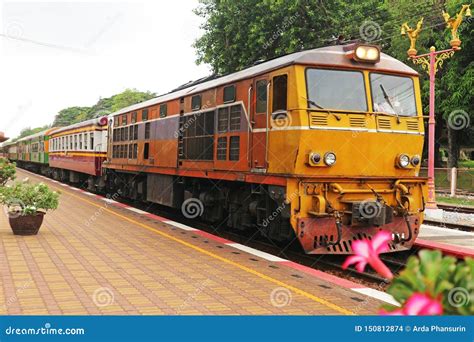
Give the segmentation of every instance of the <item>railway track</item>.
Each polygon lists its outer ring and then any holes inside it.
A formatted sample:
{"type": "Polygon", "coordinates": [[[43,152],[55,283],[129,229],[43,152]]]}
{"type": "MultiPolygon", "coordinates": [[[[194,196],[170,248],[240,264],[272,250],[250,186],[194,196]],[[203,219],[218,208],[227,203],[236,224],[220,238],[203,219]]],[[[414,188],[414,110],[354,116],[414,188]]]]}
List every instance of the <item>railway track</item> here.
{"type": "Polygon", "coordinates": [[[437,204],[438,208],[441,209],[453,212],[460,213],[470,214],[474,214],[474,207],[470,206],[459,205],[441,204],[437,204]]]}

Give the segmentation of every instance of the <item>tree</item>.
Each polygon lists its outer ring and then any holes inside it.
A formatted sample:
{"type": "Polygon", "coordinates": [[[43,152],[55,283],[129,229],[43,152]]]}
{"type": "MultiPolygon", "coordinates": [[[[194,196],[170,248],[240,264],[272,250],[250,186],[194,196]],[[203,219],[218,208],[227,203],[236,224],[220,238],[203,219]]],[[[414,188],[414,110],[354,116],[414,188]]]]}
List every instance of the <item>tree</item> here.
{"type": "Polygon", "coordinates": [[[62,110],[57,114],[53,123],[53,126],[58,127],[66,126],[75,123],[80,122],[100,116],[106,115],[119,110],[125,107],[151,99],[157,96],[156,94],[149,92],[141,92],[135,89],[127,89],[123,92],[115,95],[109,98],[100,99],[96,104],[91,107],[78,107],[78,106],[66,108],[62,110]]]}
{"type": "Polygon", "coordinates": [[[200,0],[200,4],[195,13],[206,20],[202,26],[204,33],[194,44],[198,55],[197,63],[210,63],[215,74],[224,74],[236,71],[252,65],[259,60],[267,60],[275,57],[309,48],[331,44],[340,34],[348,38],[358,33],[360,24],[367,18],[367,13],[374,13],[379,17],[385,14],[383,10],[377,10],[380,6],[378,1],[369,0],[356,3],[339,0],[320,1],[304,0],[266,0],[262,1],[244,0],[237,1],[225,0],[200,0]]]}

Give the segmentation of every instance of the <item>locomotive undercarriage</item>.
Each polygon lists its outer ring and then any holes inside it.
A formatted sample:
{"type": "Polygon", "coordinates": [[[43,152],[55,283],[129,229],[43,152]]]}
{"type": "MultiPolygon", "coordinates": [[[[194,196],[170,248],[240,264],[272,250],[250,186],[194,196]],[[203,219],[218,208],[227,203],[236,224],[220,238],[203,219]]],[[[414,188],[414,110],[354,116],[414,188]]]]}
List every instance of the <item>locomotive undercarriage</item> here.
{"type": "Polygon", "coordinates": [[[288,241],[295,236],[289,220],[290,214],[290,205],[284,201],[285,197],[285,191],[283,187],[237,182],[231,182],[173,176],[127,173],[108,170],[106,176],[106,186],[109,192],[116,193],[123,197],[130,199],[155,203],[178,209],[187,218],[200,219],[217,227],[239,230],[256,229],[262,235],[279,242],[288,241]]]}

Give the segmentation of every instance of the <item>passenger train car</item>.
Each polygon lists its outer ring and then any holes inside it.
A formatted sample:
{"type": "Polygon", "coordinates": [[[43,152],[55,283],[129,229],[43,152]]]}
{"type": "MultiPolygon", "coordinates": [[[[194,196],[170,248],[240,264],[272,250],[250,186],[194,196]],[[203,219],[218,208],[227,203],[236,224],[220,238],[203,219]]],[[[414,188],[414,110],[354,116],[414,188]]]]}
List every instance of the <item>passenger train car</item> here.
{"type": "Polygon", "coordinates": [[[223,77],[188,84],[157,98],[125,108],[109,115],[108,123],[83,123],[76,127],[61,128],[50,133],[50,167],[53,177],[76,182],[86,179],[88,188],[120,193],[124,197],[182,209],[184,214],[233,229],[253,229],[273,240],[284,241],[297,237],[306,253],[317,254],[350,254],[352,241],[366,237],[370,238],[378,231],[384,229],[392,232],[391,252],[410,249],[422,223],[427,179],[418,177],[420,167],[424,130],[418,75],[414,70],[397,60],[380,52],[379,46],[353,44],[327,47],[295,53],[262,63],[223,77]],[[95,131],[94,144],[102,138],[98,152],[87,140],[86,128],[95,131]],[[64,138],[78,133],[78,140],[64,138]],[[92,156],[96,159],[92,168],[92,156]]]}

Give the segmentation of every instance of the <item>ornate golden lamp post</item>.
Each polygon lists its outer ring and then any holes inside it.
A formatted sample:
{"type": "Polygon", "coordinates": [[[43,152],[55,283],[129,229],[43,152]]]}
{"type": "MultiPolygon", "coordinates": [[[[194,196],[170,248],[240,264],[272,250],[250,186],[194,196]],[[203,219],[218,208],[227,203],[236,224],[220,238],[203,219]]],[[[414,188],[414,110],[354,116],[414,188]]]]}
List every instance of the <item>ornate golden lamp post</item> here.
{"type": "Polygon", "coordinates": [[[461,41],[457,33],[458,28],[462,22],[464,16],[471,17],[470,5],[463,5],[461,10],[456,16],[456,18],[450,18],[449,14],[443,11],[443,16],[447,25],[451,30],[452,38],[450,42],[451,49],[437,51],[434,46],[430,46],[430,52],[422,55],[416,55],[417,51],[415,47],[417,39],[422,27],[423,21],[423,17],[418,23],[416,29],[410,28],[406,22],[401,27],[401,35],[407,35],[410,40],[410,47],[407,52],[408,55],[414,64],[421,65],[424,70],[429,73],[430,86],[429,111],[428,164],[428,200],[426,204],[426,209],[437,209],[435,194],[434,171],[435,128],[435,77],[438,70],[441,67],[445,60],[453,56],[456,51],[460,50],[461,41]]]}

